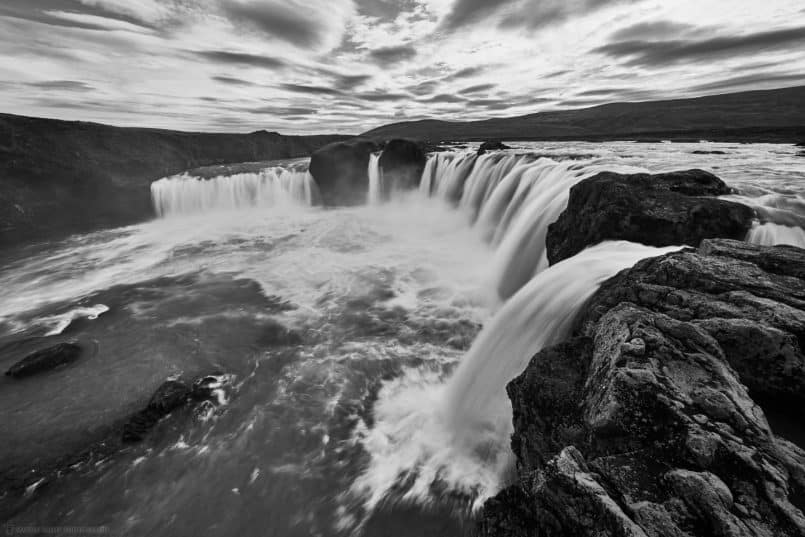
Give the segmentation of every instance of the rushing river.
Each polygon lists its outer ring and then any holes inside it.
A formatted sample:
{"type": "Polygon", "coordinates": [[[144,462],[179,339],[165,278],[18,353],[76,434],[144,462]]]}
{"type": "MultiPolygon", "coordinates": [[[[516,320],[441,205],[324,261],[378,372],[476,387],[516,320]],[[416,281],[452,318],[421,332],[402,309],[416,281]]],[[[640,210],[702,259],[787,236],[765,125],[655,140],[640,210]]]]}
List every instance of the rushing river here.
{"type": "Polygon", "coordinates": [[[77,341],[86,352],[76,364],[24,381],[0,379],[0,459],[37,461],[76,451],[140,407],[165,378],[218,374],[224,385],[219,403],[203,412],[178,413],[163,421],[143,443],[67,468],[61,475],[32,483],[23,500],[0,509],[17,526],[107,526],[111,535],[454,535],[468,530],[474,509],[506,483],[512,463],[508,448],[510,417],[504,387],[536,350],[562,338],[575,314],[601,281],[640,259],[669,251],[624,243],[603,243],[549,269],[544,256],[546,227],[563,211],[570,186],[599,171],[654,172],[693,168],[709,169],[739,191],[732,198],[756,207],[761,220],[747,237],[754,242],[805,244],[805,160],[793,146],[752,144],[523,143],[508,151],[475,158],[459,150],[430,157],[418,191],[402,194],[382,205],[378,200],[377,170],[371,170],[366,206],[335,209],[316,208],[317,190],[302,161],[203,181],[187,175],[158,180],[152,187],[158,219],[139,225],[72,237],[57,244],[37,244],[15,251],[0,267],[0,367],[5,368],[44,342],[77,341]]]}

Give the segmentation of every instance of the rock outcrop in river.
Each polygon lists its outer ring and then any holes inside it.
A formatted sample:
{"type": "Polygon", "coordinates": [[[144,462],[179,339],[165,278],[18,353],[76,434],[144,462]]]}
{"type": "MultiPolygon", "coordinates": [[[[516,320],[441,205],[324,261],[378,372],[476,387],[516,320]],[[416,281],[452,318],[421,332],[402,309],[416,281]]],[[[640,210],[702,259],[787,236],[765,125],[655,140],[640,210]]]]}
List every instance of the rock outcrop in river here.
{"type": "Polygon", "coordinates": [[[547,255],[551,265],[572,256],[587,247],[605,240],[626,240],[654,246],[681,245],[697,246],[704,238],[724,238],[743,239],[751,227],[754,211],[748,207],[734,202],[717,199],[713,197],[731,193],[731,189],[719,178],[703,170],[689,170],[658,174],[638,174],[626,175],[604,171],[571,187],[567,208],[550,227],[546,239],[547,255]]]}
{"type": "Polygon", "coordinates": [[[797,423],[805,394],[805,250],[789,247],[762,247],[731,240],[704,240],[700,247],[645,260],[604,283],[578,320],[573,338],[535,354],[526,370],[508,385],[514,418],[512,446],[518,462],[519,481],[486,504],[481,523],[482,535],[593,536],[805,536],[805,452],[789,440],[801,440],[802,424],[786,429],[788,439],[777,435],[776,424],[797,423]]]}
{"type": "Polygon", "coordinates": [[[371,154],[379,149],[376,143],[367,139],[355,139],[346,141],[333,143],[323,147],[312,154],[309,170],[318,185],[324,205],[353,205],[365,203],[368,184],[368,167],[371,154]]]}
{"type": "Polygon", "coordinates": [[[367,193],[369,189],[369,175],[368,170],[371,155],[382,149],[379,158],[379,165],[384,175],[384,198],[388,198],[388,192],[392,189],[412,189],[417,187],[426,163],[425,152],[419,143],[403,139],[391,139],[384,144],[368,139],[357,138],[351,140],[330,144],[312,153],[309,169],[319,188],[324,205],[334,206],[364,204],[367,200],[367,193]]]}
{"type": "Polygon", "coordinates": [[[387,142],[379,158],[379,165],[384,175],[384,183],[391,189],[417,189],[426,163],[426,156],[420,144],[410,140],[402,139],[392,139],[387,142]]]}

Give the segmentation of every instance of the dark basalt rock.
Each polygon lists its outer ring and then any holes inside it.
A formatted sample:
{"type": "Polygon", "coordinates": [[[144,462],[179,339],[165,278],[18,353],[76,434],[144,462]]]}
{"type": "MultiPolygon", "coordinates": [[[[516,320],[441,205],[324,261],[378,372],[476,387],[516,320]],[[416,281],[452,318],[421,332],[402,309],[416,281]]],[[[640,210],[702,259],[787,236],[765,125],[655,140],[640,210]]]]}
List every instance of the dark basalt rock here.
{"type": "Polygon", "coordinates": [[[700,247],[645,260],[604,283],[578,321],[573,339],[535,354],[524,373],[508,385],[514,419],[513,448],[518,460],[519,482],[489,502],[480,523],[481,535],[666,536],[805,536],[805,450],[775,435],[758,400],[790,400],[786,411],[796,417],[805,403],[805,277],[805,250],[789,247],[761,247],[728,240],[706,240],[700,247]]]}
{"type": "Polygon", "coordinates": [[[320,191],[324,205],[331,206],[360,204],[365,202],[368,189],[368,165],[371,154],[379,149],[378,144],[371,140],[358,138],[351,140],[329,144],[312,153],[309,170],[316,181],[320,191]]]}
{"type": "Polygon", "coordinates": [[[487,141],[482,143],[477,152],[478,155],[483,155],[488,151],[510,149],[510,147],[504,144],[500,141],[487,141]]]}
{"type": "Polygon", "coordinates": [[[572,256],[587,247],[605,240],[625,240],[656,246],[683,245],[697,246],[705,238],[743,239],[750,228],[755,212],[745,205],[709,197],[730,194],[730,189],[717,176],[701,170],[690,170],[659,174],[638,174],[626,175],[609,172],[600,173],[571,187],[567,208],[549,228],[546,238],[547,255],[551,265],[572,256]]]}
{"type": "Polygon", "coordinates": [[[179,380],[169,380],[160,385],[144,409],[131,416],[127,422],[123,425],[122,438],[124,442],[136,442],[142,440],[147,433],[154,427],[159,420],[174,410],[185,405],[193,392],[189,386],[179,380]]]}
{"type": "Polygon", "coordinates": [[[23,378],[54,369],[58,367],[75,361],[80,357],[82,350],[78,344],[69,343],[62,343],[35,352],[16,363],[6,371],[5,375],[15,378],[23,378]]]}
{"type": "Polygon", "coordinates": [[[383,179],[384,185],[387,190],[386,195],[393,190],[417,189],[426,161],[425,153],[420,145],[414,141],[403,139],[392,139],[387,142],[379,158],[379,165],[383,172],[383,179]]]}

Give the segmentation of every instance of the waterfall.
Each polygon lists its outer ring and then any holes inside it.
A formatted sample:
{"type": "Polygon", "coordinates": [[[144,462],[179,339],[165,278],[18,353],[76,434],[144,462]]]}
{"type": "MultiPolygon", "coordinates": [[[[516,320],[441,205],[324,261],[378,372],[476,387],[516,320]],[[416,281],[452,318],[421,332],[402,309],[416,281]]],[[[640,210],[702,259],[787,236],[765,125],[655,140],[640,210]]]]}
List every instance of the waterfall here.
{"type": "Polygon", "coordinates": [[[768,222],[763,224],[755,224],[749,231],[746,238],[747,242],[755,244],[768,246],[779,245],[791,245],[805,248],[805,230],[797,226],[790,226],[768,222]]]}
{"type": "Polygon", "coordinates": [[[577,183],[602,171],[612,171],[624,173],[638,173],[646,170],[632,167],[607,165],[595,161],[584,163],[569,160],[558,162],[552,159],[509,153],[490,153],[480,156],[473,153],[436,153],[429,157],[422,175],[419,190],[422,194],[439,198],[465,212],[470,223],[487,242],[496,248],[492,262],[494,286],[501,300],[510,297],[536,274],[548,266],[545,244],[548,226],[556,220],[567,205],[570,188],[577,183]]]}
{"type": "Polygon", "coordinates": [[[511,409],[506,396],[505,385],[522,372],[533,355],[543,348],[561,341],[568,336],[579,311],[605,280],[642,259],[665,254],[681,247],[656,248],[623,241],[610,241],[594,246],[541,272],[511,297],[488,324],[484,327],[448,382],[444,403],[444,419],[459,441],[472,443],[479,431],[497,430],[494,436],[507,443],[511,427],[511,409]]]}
{"type": "Polygon", "coordinates": [[[279,167],[269,167],[257,173],[242,173],[205,179],[186,174],[163,178],[151,184],[152,199],[157,215],[163,217],[220,210],[235,210],[253,208],[265,208],[310,206],[318,203],[319,197],[318,187],[309,172],[279,167]]]}
{"type": "Polygon", "coordinates": [[[371,154],[369,159],[368,170],[369,185],[367,201],[369,205],[377,205],[381,203],[383,198],[383,192],[384,188],[383,181],[383,172],[380,166],[380,153],[375,154],[371,154]]]}
{"type": "Polygon", "coordinates": [[[621,241],[598,244],[541,272],[509,299],[481,331],[446,383],[421,378],[419,371],[389,383],[380,394],[374,410],[372,427],[357,433],[369,456],[367,467],[351,486],[352,493],[364,499],[365,508],[370,511],[387,501],[416,501],[428,504],[446,491],[472,499],[472,508],[477,509],[505,484],[505,476],[514,462],[509,440],[512,430],[512,411],[505,390],[506,384],[522,372],[533,355],[545,347],[559,342],[567,337],[578,314],[603,281],[644,258],[661,255],[680,247],[657,248],[621,241]]]}

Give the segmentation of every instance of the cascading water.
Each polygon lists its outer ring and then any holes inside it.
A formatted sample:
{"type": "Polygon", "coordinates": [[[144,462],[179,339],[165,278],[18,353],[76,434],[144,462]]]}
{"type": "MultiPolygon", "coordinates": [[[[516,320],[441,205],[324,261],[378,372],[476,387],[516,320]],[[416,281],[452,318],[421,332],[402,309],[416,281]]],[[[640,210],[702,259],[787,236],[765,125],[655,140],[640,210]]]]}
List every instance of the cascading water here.
{"type": "Polygon", "coordinates": [[[435,381],[424,389],[418,377],[413,388],[400,381],[391,382],[380,395],[382,402],[375,407],[375,426],[369,431],[361,431],[363,442],[372,457],[369,467],[356,482],[353,491],[364,498],[369,510],[391,496],[398,500],[429,503],[434,490],[445,488],[468,497],[474,507],[480,506],[485,498],[497,491],[511,462],[509,439],[512,427],[510,406],[506,398],[505,385],[520,373],[536,352],[567,337],[577,314],[603,281],[642,259],[665,254],[680,247],[656,248],[617,240],[596,245],[543,271],[515,294],[483,329],[446,384],[435,381]]]}
{"type": "Polygon", "coordinates": [[[383,172],[380,166],[380,154],[378,153],[370,155],[368,170],[368,177],[369,181],[367,201],[369,205],[377,205],[381,203],[383,198],[383,191],[384,187],[383,182],[383,172]]]}
{"type": "Polygon", "coordinates": [[[805,229],[797,226],[789,226],[768,222],[763,224],[757,224],[750,229],[745,240],[751,243],[767,246],[780,245],[790,245],[805,248],[805,229]]]}
{"type": "Polygon", "coordinates": [[[492,263],[494,287],[500,299],[507,299],[548,264],[545,243],[548,226],[556,220],[567,204],[570,188],[575,184],[601,171],[613,171],[625,173],[639,173],[647,170],[633,167],[605,165],[596,161],[583,164],[570,160],[561,161],[524,155],[493,153],[477,156],[473,153],[455,154],[436,153],[428,159],[420,184],[420,192],[439,197],[451,204],[458,203],[458,207],[465,212],[484,240],[491,242],[496,248],[492,263]]]}
{"type": "MultiPolygon", "coordinates": [[[[504,387],[539,349],[561,339],[600,282],[640,258],[668,251],[624,243],[599,244],[548,269],[543,260],[545,230],[565,206],[570,186],[601,170],[632,172],[711,167],[713,156],[693,154],[702,144],[518,143],[532,154],[447,152],[429,156],[416,193],[384,186],[377,155],[371,161],[367,200],[385,206],[297,210],[316,201],[317,188],[300,162],[251,174],[233,174],[262,164],[232,166],[232,175],[208,180],[183,175],[157,181],[152,189],[160,219],[128,227],[72,237],[0,266],[0,287],[9,291],[0,308],[0,346],[13,339],[32,346],[41,338],[78,338],[99,354],[31,382],[8,383],[0,392],[0,407],[17,420],[0,420],[0,454],[5,461],[21,450],[57,452],[68,442],[50,442],[54,435],[103,429],[113,411],[122,417],[165,378],[182,373],[189,379],[218,370],[234,376],[232,392],[221,412],[198,421],[177,416],[144,443],[34,490],[16,524],[47,520],[65,527],[102,519],[125,533],[282,534],[375,535],[460,535],[448,514],[476,507],[507,483],[511,418],[504,387]],[[279,324],[301,337],[292,344],[275,346],[279,324]]],[[[761,243],[800,241],[803,232],[802,159],[773,145],[712,146],[733,154],[722,159],[718,174],[757,210],[759,222],[746,239],[761,243]]]]}
{"type": "Polygon", "coordinates": [[[306,171],[277,167],[269,167],[257,173],[241,173],[205,179],[185,174],[163,178],[151,184],[152,199],[158,216],[163,217],[219,210],[238,210],[252,208],[264,208],[310,206],[318,203],[319,197],[318,187],[310,174],[306,171]]]}

